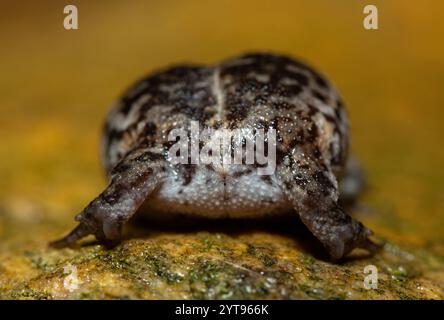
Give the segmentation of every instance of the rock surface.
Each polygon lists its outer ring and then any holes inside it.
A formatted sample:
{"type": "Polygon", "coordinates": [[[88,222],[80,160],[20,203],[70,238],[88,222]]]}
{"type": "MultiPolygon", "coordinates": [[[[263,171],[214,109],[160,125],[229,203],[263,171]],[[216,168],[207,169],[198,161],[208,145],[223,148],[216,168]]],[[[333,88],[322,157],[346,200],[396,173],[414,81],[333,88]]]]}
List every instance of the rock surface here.
{"type": "Polygon", "coordinates": [[[79,248],[58,250],[48,249],[45,245],[53,232],[33,232],[14,241],[2,239],[0,259],[0,298],[5,299],[444,299],[444,260],[442,256],[421,250],[411,250],[400,248],[386,241],[382,252],[373,257],[367,257],[364,252],[356,251],[338,265],[325,261],[315,239],[305,231],[297,220],[294,224],[295,233],[278,225],[273,227],[249,226],[248,220],[239,223],[223,222],[217,227],[206,225],[173,231],[161,227],[153,228],[130,227],[125,234],[126,240],[110,251],[92,241],[79,248]],[[368,265],[374,265],[378,271],[377,289],[366,289],[364,285],[365,274],[363,269],[368,265]]]}

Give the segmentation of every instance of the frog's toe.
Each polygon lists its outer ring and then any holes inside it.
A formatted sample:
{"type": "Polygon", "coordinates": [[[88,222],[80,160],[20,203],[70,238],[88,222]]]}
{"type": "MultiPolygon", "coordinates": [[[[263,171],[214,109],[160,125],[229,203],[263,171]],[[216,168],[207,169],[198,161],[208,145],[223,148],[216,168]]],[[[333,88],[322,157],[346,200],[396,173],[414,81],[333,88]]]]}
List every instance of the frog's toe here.
{"type": "Polygon", "coordinates": [[[50,247],[59,249],[62,248],[69,247],[73,247],[76,243],[79,240],[92,233],[90,228],[85,224],[84,223],[80,223],[76,228],[72,230],[69,234],[62,238],[58,240],[53,241],[49,243],[50,247]]]}
{"type": "Polygon", "coordinates": [[[97,232],[95,234],[96,238],[107,247],[113,247],[120,243],[123,224],[124,223],[110,217],[106,217],[102,222],[100,226],[97,228],[97,232]]]}

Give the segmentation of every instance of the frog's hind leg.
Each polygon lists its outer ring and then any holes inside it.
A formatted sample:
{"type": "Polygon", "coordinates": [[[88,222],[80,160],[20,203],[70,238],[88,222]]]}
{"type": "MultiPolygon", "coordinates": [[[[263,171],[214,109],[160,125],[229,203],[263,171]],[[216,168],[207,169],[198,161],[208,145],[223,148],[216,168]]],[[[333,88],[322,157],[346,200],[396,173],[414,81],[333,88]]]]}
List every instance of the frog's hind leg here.
{"type": "Polygon", "coordinates": [[[345,169],[344,175],[342,179],[339,184],[339,200],[341,205],[347,208],[352,208],[356,203],[359,197],[365,190],[367,186],[367,182],[365,174],[358,160],[354,157],[350,157],[347,162],[345,169]]]}
{"type": "Polygon", "coordinates": [[[379,248],[368,238],[373,233],[359,222],[348,215],[342,208],[338,202],[338,185],[335,177],[325,164],[318,163],[303,155],[299,156],[295,153],[288,153],[277,167],[276,175],[283,192],[291,203],[303,222],[318,240],[324,245],[333,261],[337,261],[355,248],[363,248],[373,253],[379,248]]]}
{"type": "Polygon", "coordinates": [[[82,211],[75,219],[79,221],[79,225],[65,237],[50,244],[51,246],[59,248],[73,245],[79,240],[87,235],[94,234],[98,240],[106,244],[113,245],[119,241],[123,224],[131,218],[150,193],[162,182],[167,167],[167,163],[163,154],[162,150],[158,149],[137,147],[130,152],[115,167],[111,173],[111,181],[107,188],[82,211]]]}

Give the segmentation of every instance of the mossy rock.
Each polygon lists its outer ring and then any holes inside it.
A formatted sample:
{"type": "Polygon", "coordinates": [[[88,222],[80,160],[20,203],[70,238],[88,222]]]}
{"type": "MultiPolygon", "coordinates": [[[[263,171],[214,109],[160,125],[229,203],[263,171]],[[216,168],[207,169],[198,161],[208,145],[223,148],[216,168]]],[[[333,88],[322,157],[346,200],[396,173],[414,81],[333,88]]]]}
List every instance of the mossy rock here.
{"type": "Polygon", "coordinates": [[[89,242],[78,248],[58,250],[46,248],[53,233],[41,228],[32,233],[33,237],[20,235],[15,239],[2,241],[0,259],[0,298],[5,299],[439,299],[443,299],[444,259],[441,255],[421,250],[408,250],[386,241],[381,252],[371,258],[358,250],[339,264],[332,264],[325,259],[315,239],[295,223],[295,232],[270,228],[248,228],[243,220],[243,227],[224,222],[216,228],[208,225],[209,231],[203,231],[201,227],[175,231],[140,227],[130,227],[125,234],[125,240],[114,249],[107,249],[97,243],[89,242]],[[364,268],[368,265],[375,265],[378,271],[378,289],[366,289],[364,285],[364,268]]]}

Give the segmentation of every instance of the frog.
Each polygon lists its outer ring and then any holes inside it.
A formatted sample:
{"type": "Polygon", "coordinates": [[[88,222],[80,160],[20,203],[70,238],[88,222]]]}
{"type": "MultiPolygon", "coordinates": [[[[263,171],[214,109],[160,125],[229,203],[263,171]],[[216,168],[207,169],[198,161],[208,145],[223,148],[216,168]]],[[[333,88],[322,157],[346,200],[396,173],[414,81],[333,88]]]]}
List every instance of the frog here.
{"type": "MultiPolygon", "coordinates": [[[[355,199],[361,191],[362,181],[349,154],[350,134],[348,116],[345,105],[334,84],[323,74],[307,63],[287,55],[268,52],[252,52],[229,58],[214,64],[180,64],[159,70],[136,82],[115,102],[106,118],[101,145],[103,166],[109,177],[109,185],[74,218],[79,223],[68,235],[49,244],[56,248],[71,247],[84,237],[94,235],[101,244],[116,246],[121,240],[122,227],[140,210],[154,210],[160,214],[176,213],[207,218],[212,221],[219,219],[256,218],[290,212],[301,221],[322,245],[332,262],[339,261],[357,247],[373,254],[380,248],[371,238],[373,232],[346,212],[343,199],[355,199]],[[275,171],[266,175],[259,173],[257,163],[239,163],[226,166],[198,163],[172,163],[170,150],[176,141],[171,141],[170,133],[175,129],[189,130],[193,122],[213,130],[275,130],[275,171]]],[[[198,151],[206,147],[207,141],[197,143],[198,151]]]]}

